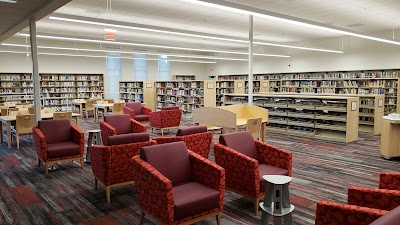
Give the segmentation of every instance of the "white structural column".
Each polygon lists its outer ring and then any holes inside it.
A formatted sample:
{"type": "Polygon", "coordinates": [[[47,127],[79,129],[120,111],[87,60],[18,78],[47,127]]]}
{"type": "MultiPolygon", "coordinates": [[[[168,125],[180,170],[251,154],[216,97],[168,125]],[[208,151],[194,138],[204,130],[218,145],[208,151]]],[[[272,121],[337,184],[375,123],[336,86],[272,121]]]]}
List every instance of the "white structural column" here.
{"type": "Polygon", "coordinates": [[[249,57],[248,63],[249,67],[248,80],[248,103],[249,105],[253,105],[253,15],[249,15],[249,57]]]}
{"type": "Polygon", "coordinates": [[[39,120],[41,120],[41,114],[40,93],[40,81],[38,63],[38,52],[37,47],[36,26],[36,21],[33,17],[29,20],[30,34],[31,55],[32,63],[32,72],[34,101],[35,115],[35,122],[37,126],[39,120]]]}

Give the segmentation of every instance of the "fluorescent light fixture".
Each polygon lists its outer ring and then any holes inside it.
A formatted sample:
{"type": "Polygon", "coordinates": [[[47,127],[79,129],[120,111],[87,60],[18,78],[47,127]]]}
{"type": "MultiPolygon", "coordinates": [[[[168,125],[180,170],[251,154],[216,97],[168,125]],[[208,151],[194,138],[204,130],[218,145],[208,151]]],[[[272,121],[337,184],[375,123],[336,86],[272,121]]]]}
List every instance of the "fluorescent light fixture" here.
{"type": "MultiPolygon", "coordinates": [[[[242,61],[248,61],[248,59],[219,57],[208,56],[200,55],[180,55],[178,54],[160,53],[136,52],[127,51],[113,50],[94,49],[76,48],[63,47],[47,46],[38,46],[38,48],[46,49],[65,50],[78,51],[99,52],[111,52],[125,54],[140,54],[158,56],[162,56],[160,55],[171,57],[192,58],[206,59],[217,60],[223,60],[242,61]]],[[[24,47],[22,48],[30,47],[30,45],[20,44],[2,43],[0,44],[4,46],[19,47],[24,47]]]]}
{"type": "Polygon", "coordinates": [[[222,0],[180,0],[182,1],[215,8],[237,13],[247,14],[268,19],[292,24],[315,29],[346,35],[367,39],[382,42],[391,44],[400,45],[400,42],[387,39],[364,34],[355,31],[334,26],[318,22],[287,15],[274,12],[249,6],[243,5],[237,3],[229,2],[222,0]]]}
{"type": "MultiPolygon", "coordinates": [[[[248,52],[226,51],[223,50],[205,49],[190,48],[180,47],[166,46],[160,45],[142,44],[136,43],[124,42],[110,41],[95,39],[86,39],[82,38],[66,37],[55,36],[45,35],[37,35],[37,38],[53,39],[57,40],[74,41],[84,42],[95,43],[99,43],[115,45],[119,45],[136,46],[154,48],[168,49],[177,50],[194,51],[203,52],[207,52],[224,53],[229,54],[248,55],[248,52]]],[[[254,53],[253,55],[257,56],[278,57],[289,57],[291,56],[285,55],[266,54],[262,53],[254,53]]],[[[21,33],[18,35],[25,36],[30,36],[29,34],[21,33]]]]}
{"type": "Polygon", "coordinates": [[[117,31],[118,30],[107,28],[105,28],[104,31],[107,32],[116,33],[117,31]]]}
{"type": "MultiPolygon", "coordinates": [[[[46,53],[42,52],[44,53],[38,53],[38,55],[42,55],[59,56],[65,56],[78,57],[97,58],[112,58],[131,59],[144,59],[152,61],[164,61],[179,62],[198,63],[215,64],[218,62],[212,61],[202,61],[188,60],[184,60],[164,59],[160,59],[162,58],[156,59],[152,58],[132,57],[114,56],[110,56],[90,55],[71,54],[57,53],[46,53]]],[[[6,53],[25,54],[29,54],[29,52],[10,51],[6,50],[0,50],[0,53],[6,53]]]]}
{"type": "MultiPolygon", "coordinates": [[[[235,37],[211,34],[189,31],[161,27],[139,24],[135,24],[115,21],[111,24],[110,21],[101,19],[95,19],[86,17],[66,15],[62,14],[54,14],[48,19],[86,24],[95,25],[128,29],[154,32],[170,34],[202,38],[212,39],[216,40],[229,41],[241,43],[248,43],[247,39],[235,37]]],[[[280,47],[284,47],[298,49],[316,51],[335,53],[343,53],[343,51],[333,50],[328,49],[298,46],[283,44],[272,43],[261,41],[256,40],[252,42],[255,44],[271,46],[280,47]]]]}
{"type": "Polygon", "coordinates": [[[0,0],[0,2],[11,3],[17,3],[17,0],[0,0]]]}

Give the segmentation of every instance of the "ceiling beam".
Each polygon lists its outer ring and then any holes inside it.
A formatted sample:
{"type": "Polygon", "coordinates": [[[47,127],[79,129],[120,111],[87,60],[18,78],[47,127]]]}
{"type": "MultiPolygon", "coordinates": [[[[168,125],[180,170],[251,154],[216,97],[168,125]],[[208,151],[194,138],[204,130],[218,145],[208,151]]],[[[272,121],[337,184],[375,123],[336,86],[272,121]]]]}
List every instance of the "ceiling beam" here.
{"type": "MultiPolygon", "coordinates": [[[[9,38],[27,27],[28,27],[29,23],[29,19],[33,18],[37,21],[41,19],[50,14],[59,8],[71,1],[72,0],[50,0],[45,2],[45,3],[41,5],[37,5],[31,8],[30,12],[22,17],[20,20],[15,22],[12,26],[8,27],[5,31],[0,34],[0,42],[1,42],[9,38]]],[[[21,0],[21,3],[16,3],[19,4],[23,4],[21,0]]],[[[7,5],[5,8],[2,9],[6,9],[7,5]]]]}

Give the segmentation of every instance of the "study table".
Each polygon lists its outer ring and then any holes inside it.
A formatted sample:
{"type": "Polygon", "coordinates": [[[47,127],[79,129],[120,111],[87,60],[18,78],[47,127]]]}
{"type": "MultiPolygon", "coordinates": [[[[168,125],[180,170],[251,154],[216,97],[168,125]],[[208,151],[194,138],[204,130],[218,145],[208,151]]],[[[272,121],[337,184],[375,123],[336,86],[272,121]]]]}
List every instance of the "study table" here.
{"type": "MultiPolygon", "coordinates": [[[[16,116],[14,115],[10,116],[0,116],[0,131],[2,132],[0,136],[0,143],[3,143],[3,137],[4,127],[2,126],[6,125],[7,129],[7,136],[8,148],[11,148],[11,142],[12,137],[11,130],[11,124],[14,122],[16,122],[16,116]]],[[[76,124],[79,128],[80,124],[80,114],[74,113],[72,113],[72,118],[75,118],[76,124]]],[[[53,117],[53,113],[44,113],[46,114],[42,114],[41,117],[43,119],[52,119],[53,117]]]]}
{"type": "Polygon", "coordinates": [[[104,103],[102,104],[93,104],[94,110],[94,117],[95,123],[98,119],[98,111],[99,109],[103,109],[104,110],[104,114],[106,114],[109,108],[113,108],[113,103],[104,103]]]}

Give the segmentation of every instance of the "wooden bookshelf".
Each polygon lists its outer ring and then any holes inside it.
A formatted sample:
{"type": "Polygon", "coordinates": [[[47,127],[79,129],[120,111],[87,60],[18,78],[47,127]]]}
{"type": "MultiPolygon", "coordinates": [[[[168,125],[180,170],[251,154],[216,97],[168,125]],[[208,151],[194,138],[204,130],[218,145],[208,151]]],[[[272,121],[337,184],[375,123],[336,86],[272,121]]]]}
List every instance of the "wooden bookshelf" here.
{"type": "Polygon", "coordinates": [[[144,97],[143,96],[143,81],[120,81],[119,84],[119,91],[120,99],[126,101],[124,102],[129,102],[138,101],[143,102],[144,97]]]}
{"type": "Polygon", "coordinates": [[[235,93],[234,90],[235,87],[234,82],[233,80],[227,80],[221,81],[223,80],[217,80],[216,83],[216,106],[221,106],[223,102],[223,95],[226,94],[235,93]]]}
{"type": "Polygon", "coordinates": [[[191,113],[193,109],[203,107],[216,107],[216,80],[204,80],[202,81],[159,81],[155,82],[156,90],[155,89],[157,103],[156,108],[159,109],[165,106],[179,106],[183,111],[187,113],[191,113]]]}
{"type": "MultiPolygon", "coordinates": [[[[254,105],[269,109],[269,124],[268,131],[286,134],[302,136],[326,140],[344,142],[350,142],[358,140],[359,108],[359,97],[331,96],[303,95],[279,94],[264,94],[254,94],[253,99],[254,105]]],[[[226,94],[224,97],[224,105],[237,104],[244,104],[248,102],[248,95],[244,94],[226,94]]]]}
{"type": "Polygon", "coordinates": [[[195,80],[196,80],[196,75],[172,75],[172,80],[180,81],[195,80]]]}
{"type": "MultiPolygon", "coordinates": [[[[53,108],[57,110],[71,110],[71,100],[77,98],[82,98],[86,99],[99,96],[101,98],[104,90],[103,74],[45,74],[40,74],[40,89],[42,105],[53,108]]],[[[2,73],[0,76],[0,102],[11,101],[33,102],[33,88],[32,75],[24,73],[2,73]]]]}

